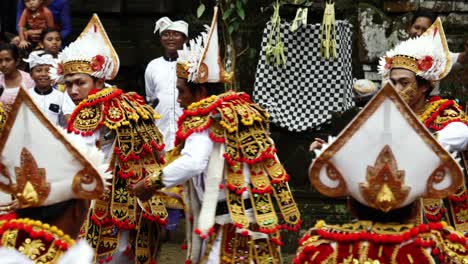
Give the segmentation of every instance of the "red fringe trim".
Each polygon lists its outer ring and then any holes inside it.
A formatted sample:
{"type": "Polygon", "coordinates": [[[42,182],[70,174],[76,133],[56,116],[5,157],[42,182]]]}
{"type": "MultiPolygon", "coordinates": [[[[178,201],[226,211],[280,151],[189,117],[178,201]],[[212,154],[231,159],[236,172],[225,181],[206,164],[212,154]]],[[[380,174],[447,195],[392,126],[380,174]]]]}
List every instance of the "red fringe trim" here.
{"type": "Polygon", "coordinates": [[[459,203],[462,202],[466,201],[467,197],[466,190],[465,193],[463,195],[459,196],[453,195],[449,195],[448,198],[453,202],[459,203]]]}
{"type": "MultiPolygon", "coordinates": [[[[7,230],[22,230],[28,234],[30,238],[37,239],[42,239],[48,242],[52,242],[55,238],[52,234],[48,232],[43,230],[39,231],[32,230],[32,226],[26,225],[23,223],[19,223],[15,222],[7,221],[0,227],[0,237],[7,230]]],[[[58,239],[54,241],[54,245],[58,247],[60,250],[64,251],[68,250],[69,246],[67,242],[66,242],[62,240],[58,239]]]]}
{"type": "Polygon", "coordinates": [[[158,145],[153,139],[150,143],[153,148],[158,151],[162,151],[165,147],[165,144],[158,145]]]}
{"type": "Polygon", "coordinates": [[[232,166],[234,165],[236,161],[246,163],[250,165],[258,163],[263,161],[267,159],[273,159],[275,158],[275,154],[277,150],[273,147],[272,147],[265,149],[258,157],[253,159],[249,159],[242,157],[236,158],[232,158],[228,153],[224,153],[223,156],[228,163],[228,164],[232,166]]]}
{"type": "MultiPolygon", "coordinates": [[[[317,229],[317,234],[324,238],[339,242],[344,242],[369,241],[375,243],[379,243],[398,244],[415,237],[422,233],[426,233],[432,230],[437,230],[439,231],[443,229],[442,223],[438,222],[439,223],[420,224],[419,226],[411,228],[410,230],[397,235],[376,234],[365,231],[354,233],[338,233],[321,229],[317,229]]],[[[460,237],[454,234],[453,233],[452,239],[459,241],[466,241],[465,237],[460,237]]],[[[302,240],[303,243],[305,240],[302,240]]]]}
{"type": "Polygon", "coordinates": [[[100,226],[111,223],[120,229],[125,230],[131,230],[135,228],[135,224],[132,224],[126,219],[123,221],[113,218],[109,217],[103,218],[105,219],[99,220],[95,215],[91,215],[90,219],[98,226],[100,226]]]}
{"type": "Polygon", "coordinates": [[[268,194],[272,193],[272,189],[271,186],[269,186],[264,189],[252,188],[251,191],[252,189],[252,193],[261,194],[268,194]]]}
{"type": "Polygon", "coordinates": [[[281,225],[281,229],[291,231],[298,231],[301,226],[303,222],[301,219],[300,219],[297,224],[296,224],[292,226],[288,224],[285,224],[281,225]]]}
{"type": "Polygon", "coordinates": [[[245,228],[243,227],[245,226],[239,223],[234,223],[234,226],[239,229],[245,228]]]}
{"type": "Polygon", "coordinates": [[[259,230],[261,233],[270,234],[277,232],[279,229],[280,231],[281,226],[280,225],[276,225],[275,227],[270,228],[266,228],[260,227],[259,230]]]}
{"type": "MultiPolygon", "coordinates": [[[[219,97],[212,103],[208,107],[204,108],[199,108],[192,110],[184,110],[183,113],[179,118],[177,123],[178,125],[178,131],[180,131],[183,123],[187,117],[196,116],[201,116],[206,115],[213,111],[217,108],[221,106],[225,102],[237,100],[243,100],[248,102],[246,103],[251,103],[250,97],[244,93],[236,93],[231,95],[223,97],[219,97]]],[[[195,132],[199,132],[203,131],[210,126],[203,126],[205,127],[190,130],[185,133],[176,133],[175,145],[177,145],[184,140],[191,134],[195,132]]],[[[211,125],[211,118],[208,123],[211,125]]]]}
{"type": "Polygon", "coordinates": [[[213,134],[210,131],[209,135],[210,139],[214,142],[217,143],[225,143],[225,138],[221,137],[218,137],[213,134]]]}
{"type": "Polygon", "coordinates": [[[166,225],[168,221],[167,219],[162,219],[158,216],[157,215],[155,216],[150,215],[144,212],[143,211],[142,217],[152,222],[158,223],[162,225],[166,225]]]}
{"type": "Polygon", "coordinates": [[[14,219],[18,218],[17,217],[17,214],[13,211],[11,211],[6,214],[0,215],[0,221],[8,221],[14,219]]]}
{"type": "Polygon", "coordinates": [[[228,183],[227,186],[230,191],[234,192],[238,195],[240,195],[248,189],[245,187],[239,188],[236,186],[230,183],[228,183]]]}
{"type": "Polygon", "coordinates": [[[189,136],[194,133],[201,132],[209,128],[213,122],[210,118],[205,125],[195,128],[189,129],[185,134],[181,132],[183,131],[179,125],[178,130],[176,133],[175,146],[179,145],[182,142],[189,136]]]}
{"type": "Polygon", "coordinates": [[[283,242],[280,240],[276,238],[272,238],[271,241],[275,244],[279,246],[283,246],[283,242]]]}
{"type": "MultiPolygon", "coordinates": [[[[454,105],[455,102],[452,100],[447,100],[447,101],[441,104],[438,109],[434,111],[428,119],[424,121],[425,126],[436,131],[438,131],[442,129],[449,124],[453,122],[462,122],[468,125],[468,122],[464,121],[460,118],[453,119],[436,125],[431,123],[438,117],[440,113],[450,106],[454,105]]],[[[428,101],[430,102],[434,102],[442,99],[439,97],[435,96],[428,101]]]]}
{"type": "Polygon", "coordinates": [[[301,246],[302,246],[304,242],[308,240],[310,237],[310,235],[309,234],[305,234],[299,241],[298,243],[300,247],[301,246]]]}
{"type": "Polygon", "coordinates": [[[273,184],[278,184],[288,182],[290,180],[290,176],[287,174],[283,177],[285,178],[279,179],[275,179],[277,178],[281,178],[279,177],[273,178],[269,181],[273,184]]]}
{"type": "Polygon", "coordinates": [[[120,178],[124,179],[128,179],[134,176],[134,172],[132,171],[127,172],[129,173],[125,173],[121,171],[117,171],[119,172],[117,173],[120,178]]]}

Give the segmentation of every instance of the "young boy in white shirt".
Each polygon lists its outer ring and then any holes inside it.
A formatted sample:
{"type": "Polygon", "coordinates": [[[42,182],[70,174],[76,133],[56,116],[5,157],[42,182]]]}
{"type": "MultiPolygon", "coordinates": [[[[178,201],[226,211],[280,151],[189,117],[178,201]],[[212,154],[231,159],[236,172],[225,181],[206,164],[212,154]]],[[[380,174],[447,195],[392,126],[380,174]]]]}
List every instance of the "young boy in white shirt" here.
{"type": "Polygon", "coordinates": [[[28,59],[24,61],[29,63],[31,77],[35,83],[35,87],[29,90],[30,95],[38,106],[46,115],[54,125],[58,125],[60,112],[62,111],[63,97],[63,93],[53,88],[49,72],[49,68],[55,64],[54,59],[51,54],[47,54],[43,51],[35,51],[30,54],[28,59]]]}

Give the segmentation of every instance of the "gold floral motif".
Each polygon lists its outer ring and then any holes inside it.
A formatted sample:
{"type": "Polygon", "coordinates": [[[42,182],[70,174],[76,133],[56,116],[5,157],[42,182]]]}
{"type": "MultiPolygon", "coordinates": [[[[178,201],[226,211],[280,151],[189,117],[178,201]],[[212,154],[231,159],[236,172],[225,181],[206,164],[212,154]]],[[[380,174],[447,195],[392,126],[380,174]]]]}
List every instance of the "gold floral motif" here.
{"type": "Polygon", "coordinates": [[[46,172],[44,168],[38,168],[36,161],[28,149],[24,148],[21,150],[20,167],[15,167],[15,171],[17,180],[16,186],[12,185],[12,194],[16,196],[20,202],[20,208],[41,205],[47,198],[50,192],[50,184],[46,180],[46,172]]]}
{"type": "Polygon", "coordinates": [[[461,209],[456,215],[457,221],[462,223],[468,221],[468,210],[464,209],[461,209]]]}
{"type": "Polygon", "coordinates": [[[109,109],[109,113],[108,113],[111,118],[113,119],[117,119],[121,117],[122,116],[120,110],[115,107],[110,107],[109,109]]]}
{"type": "Polygon", "coordinates": [[[54,263],[62,254],[64,250],[56,246],[55,242],[59,240],[65,243],[69,246],[73,246],[74,242],[71,238],[56,227],[48,224],[44,224],[40,221],[20,218],[7,221],[1,221],[0,225],[4,230],[1,236],[0,247],[15,248],[30,259],[35,263],[54,263]],[[52,238],[51,242],[43,238],[37,237],[31,238],[28,229],[47,234],[52,238]],[[23,229],[13,229],[15,225],[26,227],[23,229]],[[10,228],[2,225],[6,223],[11,223],[10,228]]]}
{"type": "Polygon", "coordinates": [[[366,183],[360,183],[360,187],[361,193],[368,204],[375,208],[379,209],[385,212],[398,207],[406,198],[410,190],[410,187],[404,185],[405,182],[404,177],[405,176],[404,171],[398,169],[396,161],[390,147],[387,144],[381,151],[376,160],[374,167],[368,166],[367,170],[366,183]]]}
{"type": "Polygon", "coordinates": [[[27,238],[18,249],[19,251],[33,260],[37,258],[37,256],[41,254],[41,252],[45,250],[45,244],[40,240],[33,240],[29,238],[27,238]]]}

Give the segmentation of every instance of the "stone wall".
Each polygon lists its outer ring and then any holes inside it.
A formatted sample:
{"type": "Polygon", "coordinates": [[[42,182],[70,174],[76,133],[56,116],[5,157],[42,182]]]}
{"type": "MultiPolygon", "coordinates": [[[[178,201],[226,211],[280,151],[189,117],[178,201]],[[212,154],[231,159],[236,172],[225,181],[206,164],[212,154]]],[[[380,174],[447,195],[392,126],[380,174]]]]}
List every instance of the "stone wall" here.
{"type": "MultiPolygon", "coordinates": [[[[437,12],[442,20],[448,41],[449,47],[452,52],[459,52],[463,51],[463,41],[468,39],[468,1],[458,0],[439,0],[435,1],[413,0],[401,0],[397,1],[377,0],[361,0],[358,5],[359,26],[357,31],[359,50],[359,61],[362,65],[364,73],[364,77],[372,80],[379,81],[380,77],[376,72],[376,67],[378,58],[400,41],[408,38],[407,31],[412,18],[411,12],[423,9],[428,9],[437,12]]],[[[461,65],[457,65],[453,70],[446,80],[442,82],[441,89],[443,95],[447,97],[455,98],[463,102],[468,101],[466,87],[468,83],[467,73],[467,67],[462,68],[461,65]]]]}

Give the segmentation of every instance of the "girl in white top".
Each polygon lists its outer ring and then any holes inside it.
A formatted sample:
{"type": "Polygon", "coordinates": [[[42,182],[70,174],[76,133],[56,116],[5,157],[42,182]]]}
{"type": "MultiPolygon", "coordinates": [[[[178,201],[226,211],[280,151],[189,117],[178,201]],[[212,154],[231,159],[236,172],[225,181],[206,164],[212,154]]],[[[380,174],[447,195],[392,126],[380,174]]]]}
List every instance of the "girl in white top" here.
{"type": "Polygon", "coordinates": [[[25,89],[29,89],[34,87],[34,82],[31,78],[28,73],[17,69],[18,58],[19,56],[18,50],[16,46],[11,44],[0,44],[0,89],[1,93],[0,98],[0,102],[2,102],[8,111],[8,105],[12,105],[15,100],[20,87],[24,87],[25,89]]]}

